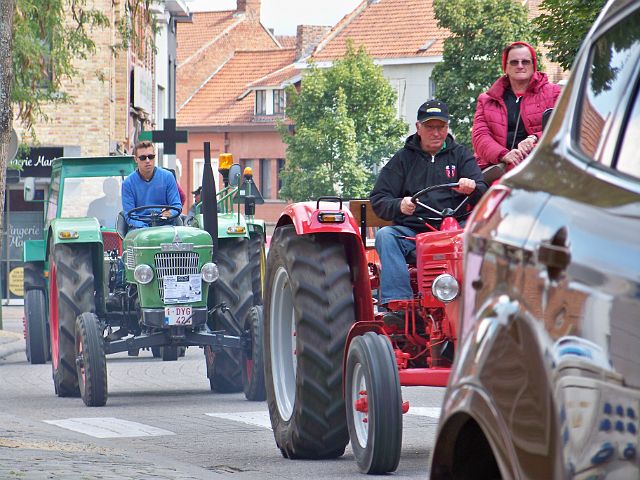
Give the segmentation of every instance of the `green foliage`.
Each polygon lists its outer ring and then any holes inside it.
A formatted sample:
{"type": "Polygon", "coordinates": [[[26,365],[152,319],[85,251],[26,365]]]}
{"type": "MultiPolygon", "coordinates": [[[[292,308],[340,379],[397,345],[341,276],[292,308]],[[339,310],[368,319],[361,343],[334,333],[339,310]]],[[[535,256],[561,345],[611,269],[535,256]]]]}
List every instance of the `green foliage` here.
{"type": "Polygon", "coordinates": [[[448,29],[452,35],[444,41],[443,61],[436,66],[432,76],[436,83],[436,97],[448,104],[451,117],[450,124],[458,142],[471,147],[471,129],[478,95],[485,91],[503,74],[501,61],[502,51],[507,45],[515,41],[526,41],[531,43],[533,36],[526,9],[521,3],[510,0],[434,0],[434,8],[439,26],[448,29]]]}
{"type": "Polygon", "coordinates": [[[534,19],[538,34],[543,42],[549,45],[549,59],[557,62],[566,70],[570,69],[582,42],[605,3],[605,0],[544,0],[539,7],[544,13],[534,19]]]}
{"type": "Polygon", "coordinates": [[[367,197],[374,183],[373,168],[383,160],[393,154],[400,146],[407,127],[404,122],[396,118],[396,94],[382,74],[381,68],[375,65],[362,47],[356,51],[350,44],[344,58],[335,62],[331,68],[321,69],[314,65],[304,77],[299,94],[292,86],[287,91],[288,100],[287,115],[295,126],[295,134],[291,134],[287,125],[281,124],[279,128],[284,142],[288,145],[286,166],[282,173],[283,186],[279,196],[296,201],[302,201],[328,195],[337,195],[348,198],[367,197]]]}
{"type": "MultiPolygon", "coordinates": [[[[99,10],[88,6],[88,0],[15,0],[13,56],[13,71],[12,100],[17,107],[16,117],[29,129],[37,118],[46,118],[41,107],[46,103],[69,102],[69,96],[62,88],[62,82],[66,79],[72,79],[78,73],[74,61],[87,59],[97,48],[92,36],[96,30],[110,27],[109,17],[99,10]]],[[[125,7],[126,15],[114,25],[119,34],[118,42],[111,47],[116,51],[127,48],[132,38],[136,38],[136,30],[129,19],[133,15],[137,15],[141,8],[145,7],[145,20],[149,20],[148,6],[152,0],[127,0],[125,7]]]]}

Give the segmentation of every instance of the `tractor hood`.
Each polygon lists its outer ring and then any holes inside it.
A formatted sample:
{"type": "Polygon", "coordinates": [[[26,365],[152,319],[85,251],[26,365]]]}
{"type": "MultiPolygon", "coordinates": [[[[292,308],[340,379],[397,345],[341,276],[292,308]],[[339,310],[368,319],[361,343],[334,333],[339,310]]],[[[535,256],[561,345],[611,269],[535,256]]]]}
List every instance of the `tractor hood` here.
{"type": "Polygon", "coordinates": [[[195,247],[212,247],[212,239],[209,233],[203,230],[191,227],[177,226],[163,226],[161,227],[153,227],[138,229],[129,232],[124,241],[123,249],[132,248],[151,247],[160,248],[164,245],[181,244],[191,244],[195,247]]]}

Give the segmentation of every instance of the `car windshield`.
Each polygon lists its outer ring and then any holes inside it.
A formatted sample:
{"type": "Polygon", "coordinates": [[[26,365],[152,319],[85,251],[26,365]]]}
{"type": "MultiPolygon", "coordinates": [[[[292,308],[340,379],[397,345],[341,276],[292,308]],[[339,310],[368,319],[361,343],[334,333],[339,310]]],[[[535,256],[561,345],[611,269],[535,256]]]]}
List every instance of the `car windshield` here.
{"type": "Polygon", "coordinates": [[[64,178],[61,214],[62,218],[96,217],[102,227],[114,228],[118,212],[122,210],[121,195],[121,177],[92,177],[64,178]]]}

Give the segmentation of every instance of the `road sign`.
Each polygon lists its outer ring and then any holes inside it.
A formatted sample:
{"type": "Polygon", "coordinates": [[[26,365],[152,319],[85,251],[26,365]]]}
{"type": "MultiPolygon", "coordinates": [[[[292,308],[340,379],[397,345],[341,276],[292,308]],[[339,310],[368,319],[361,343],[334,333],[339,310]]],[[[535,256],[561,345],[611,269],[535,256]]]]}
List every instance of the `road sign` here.
{"type": "Polygon", "coordinates": [[[188,143],[188,132],[185,130],[176,130],[176,118],[171,118],[169,119],[164,119],[164,130],[156,130],[149,132],[142,132],[139,136],[139,140],[149,140],[155,143],[163,143],[163,154],[174,155],[176,152],[176,143],[188,143]]]}

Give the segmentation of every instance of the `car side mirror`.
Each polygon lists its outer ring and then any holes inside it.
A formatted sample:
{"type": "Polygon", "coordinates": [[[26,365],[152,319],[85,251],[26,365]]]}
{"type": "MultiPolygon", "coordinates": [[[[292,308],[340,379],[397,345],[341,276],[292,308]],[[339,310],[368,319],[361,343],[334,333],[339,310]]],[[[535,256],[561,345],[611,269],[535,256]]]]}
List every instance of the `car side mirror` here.
{"type": "Polygon", "coordinates": [[[23,197],[26,202],[31,202],[35,201],[35,195],[36,191],[35,184],[35,177],[26,177],[22,180],[24,180],[23,193],[23,197]]]}

